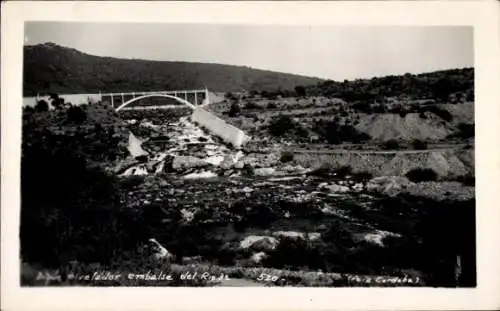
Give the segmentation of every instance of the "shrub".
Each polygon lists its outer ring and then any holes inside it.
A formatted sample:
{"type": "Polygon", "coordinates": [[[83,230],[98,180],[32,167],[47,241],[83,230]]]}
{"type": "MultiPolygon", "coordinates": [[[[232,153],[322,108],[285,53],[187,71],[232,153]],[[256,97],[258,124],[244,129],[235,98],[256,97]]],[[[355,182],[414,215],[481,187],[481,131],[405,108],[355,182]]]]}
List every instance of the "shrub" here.
{"type": "Polygon", "coordinates": [[[368,181],[373,178],[373,174],[369,172],[365,171],[361,171],[363,172],[352,173],[354,178],[357,180],[362,181],[368,181]]]}
{"type": "Polygon", "coordinates": [[[303,97],[306,96],[306,90],[304,86],[301,86],[299,85],[295,87],[295,91],[297,96],[299,97],[303,97]]]}
{"type": "Polygon", "coordinates": [[[422,114],[427,111],[432,113],[438,116],[445,121],[449,122],[453,120],[453,117],[450,112],[439,107],[435,105],[431,106],[422,107],[418,109],[420,114],[418,114],[422,117],[421,113],[422,114]]]}
{"type": "Polygon", "coordinates": [[[473,124],[461,123],[457,125],[459,132],[457,135],[458,136],[465,139],[475,137],[475,125],[473,124]]]}
{"type": "Polygon", "coordinates": [[[317,133],[330,144],[338,144],[344,141],[349,141],[355,143],[359,143],[363,141],[370,140],[371,138],[368,134],[360,132],[353,126],[349,124],[340,125],[335,121],[321,121],[314,124],[313,129],[317,133]]]}
{"type": "Polygon", "coordinates": [[[243,165],[242,172],[243,176],[253,176],[255,175],[255,171],[253,167],[247,163],[243,165]]]}
{"type": "Polygon", "coordinates": [[[38,101],[35,107],[35,111],[40,112],[48,111],[49,107],[48,103],[44,100],[39,100],[41,101],[38,101]]]}
{"type": "Polygon", "coordinates": [[[260,106],[253,102],[247,102],[245,106],[245,109],[251,110],[254,109],[261,109],[261,106],[260,106]]]}
{"type": "Polygon", "coordinates": [[[83,122],[87,119],[87,115],[85,111],[79,106],[71,106],[67,111],[67,120],[72,123],[76,123],[78,124],[83,122]]]}
{"type": "Polygon", "coordinates": [[[383,104],[378,104],[373,107],[373,112],[376,113],[385,113],[386,111],[385,105],[383,104]]]}
{"type": "Polygon", "coordinates": [[[459,176],[455,179],[460,182],[464,185],[469,186],[475,186],[475,176],[470,173],[467,173],[469,174],[459,176]]]}
{"type": "Polygon", "coordinates": [[[284,163],[288,162],[293,161],[294,157],[294,154],[291,152],[284,152],[281,154],[280,161],[284,163]]]}
{"type": "Polygon", "coordinates": [[[413,148],[417,150],[426,150],[427,148],[427,143],[423,141],[416,139],[412,141],[412,144],[413,148]]]}
{"type": "Polygon", "coordinates": [[[269,130],[272,135],[275,136],[282,136],[287,133],[288,133],[296,128],[296,125],[294,121],[288,116],[282,116],[278,118],[274,120],[273,120],[269,126],[269,130]]]}
{"type": "Polygon", "coordinates": [[[294,268],[294,270],[305,267],[315,269],[324,269],[324,261],[319,250],[311,246],[303,239],[291,238],[281,238],[279,243],[276,249],[268,253],[268,257],[263,262],[265,266],[277,268],[294,268]]]}
{"type": "Polygon", "coordinates": [[[267,109],[276,109],[277,107],[277,105],[276,104],[271,102],[272,103],[268,103],[267,105],[267,109]]]}
{"type": "Polygon", "coordinates": [[[373,110],[369,102],[357,102],[351,107],[356,111],[357,111],[368,114],[372,114],[373,112],[373,110]]]}
{"type": "Polygon", "coordinates": [[[229,111],[228,114],[229,117],[235,117],[239,115],[241,111],[241,109],[237,103],[235,101],[231,106],[229,111]]]}
{"type": "Polygon", "coordinates": [[[393,139],[386,141],[381,147],[385,150],[399,150],[400,146],[398,141],[393,139]]]}
{"type": "Polygon", "coordinates": [[[438,175],[433,169],[425,168],[418,168],[410,170],[405,176],[411,181],[414,182],[432,181],[436,181],[438,177],[438,175]]]}

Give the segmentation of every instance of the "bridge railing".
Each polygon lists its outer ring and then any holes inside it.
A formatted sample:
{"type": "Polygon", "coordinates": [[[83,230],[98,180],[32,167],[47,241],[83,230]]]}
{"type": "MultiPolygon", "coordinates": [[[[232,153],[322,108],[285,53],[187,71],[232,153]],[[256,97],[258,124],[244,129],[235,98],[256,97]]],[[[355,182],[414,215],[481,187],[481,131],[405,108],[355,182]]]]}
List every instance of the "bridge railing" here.
{"type": "Polygon", "coordinates": [[[162,94],[166,94],[170,95],[177,94],[183,94],[188,93],[186,94],[201,93],[205,93],[208,91],[205,89],[195,89],[193,90],[184,90],[162,91],[145,91],[127,92],[105,93],[101,93],[101,96],[140,96],[145,95],[162,94]]]}

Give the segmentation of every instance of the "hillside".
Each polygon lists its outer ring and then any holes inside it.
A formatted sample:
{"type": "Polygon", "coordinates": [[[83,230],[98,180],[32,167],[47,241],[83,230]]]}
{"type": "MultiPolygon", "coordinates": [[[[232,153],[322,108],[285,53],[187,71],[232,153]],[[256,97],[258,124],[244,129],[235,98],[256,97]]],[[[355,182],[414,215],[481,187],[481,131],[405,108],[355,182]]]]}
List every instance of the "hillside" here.
{"type": "Polygon", "coordinates": [[[293,89],[298,85],[309,85],[318,83],[322,79],[235,66],[218,64],[122,59],[89,55],[74,49],[60,46],[52,43],[46,43],[37,45],[24,47],[24,81],[23,90],[24,96],[32,96],[38,93],[50,92],[61,93],[90,93],[102,91],[108,92],[121,91],[133,91],[196,88],[206,87],[212,91],[227,92],[262,90],[293,89]]]}
{"type": "Polygon", "coordinates": [[[310,96],[319,95],[330,97],[340,98],[348,102],[372,103],[375,101],[380,103],[389,99],[430,99],[439,102],[453,102],[451,103],[470,101],[474,100],[474,68],[457,69],[443,70],[418,74],[393,75],[382,77],[376,77],[369,79],[360,79],[340,82],[329,80],[320,82],[315,85],[311,85],[305,88],[304,93],[310,96]]]}

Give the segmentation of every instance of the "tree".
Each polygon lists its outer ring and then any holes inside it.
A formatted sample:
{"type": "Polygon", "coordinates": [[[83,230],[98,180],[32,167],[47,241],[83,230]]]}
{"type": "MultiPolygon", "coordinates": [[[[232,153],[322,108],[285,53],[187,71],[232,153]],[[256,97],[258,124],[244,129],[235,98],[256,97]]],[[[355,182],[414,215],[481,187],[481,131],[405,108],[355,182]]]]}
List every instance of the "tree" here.
{"type": "Polygon", "coordinates": [[[417,150],[423,150],[427,149],[427,143],[423,141],[416,139],[415,138],[412,143],[413,148],[417,150]]]}
{"type": "Polygon", "coordinates": [[[230,118],[231,117],[235,117],[239,115],[241,111],[241,108],[239,106],[235,101],[234,103],[232,103],[228,114],[230,118]]]}
{"type": "Polygon", "coordinates": [[[84,122],[87,118],[87,116],[85,112],[81,107],[77,106],[73,106],[69,108],[67,112],[67,120],[73,123],[80,123],[84,122]]]}
{"type": "Polygon", "coordinates": [[[56,109],[60,109],[65,107],[64,106],[65,102],[63,98],[59,97],[58,95],[54,93],[50,93],[49,96],[50,100],[51,98],[51,102],[52,106],[56,109]]]}
{"type": "Polygon", "coordinates": [[[304,86],[299,85],[295,87],[295,91],[298,97],[302,97],[306,96],[306,91],[304,87],[304,86]]]}
{"type": "Polygon", "coordinates": [[[282,116],[277,119],[273,120],[269,126],[269,130],[272,135],[277,136],[281,136],[285,134],[291,130],[294,130],[296,125],[295,124],[293,120],[288,116],[282,116]]]}
{"type": "Polygon", "coordinates": [[[433,181],[437,180],[438,176],[436,172],[432,169],[426,168],[415,168],[417,169],[410,170],[406,175],[407,178],[413,182],[432,181],[433,181]]]}
{"type": "Polygon", "coordinates": [[[49,107],[48,103],[44,100],[39,100],[41,101],[38,101],[35,107],[35,109],[37,112],[41,112],[48,111],[49,107]]]}
{"type": "Polygon", "coordinates": [[[398,150],[400,146],[399,147],[399,142],[396,140],[393,139],[386,141],[382,146],[383,149],[388,150],[398,150]]]}

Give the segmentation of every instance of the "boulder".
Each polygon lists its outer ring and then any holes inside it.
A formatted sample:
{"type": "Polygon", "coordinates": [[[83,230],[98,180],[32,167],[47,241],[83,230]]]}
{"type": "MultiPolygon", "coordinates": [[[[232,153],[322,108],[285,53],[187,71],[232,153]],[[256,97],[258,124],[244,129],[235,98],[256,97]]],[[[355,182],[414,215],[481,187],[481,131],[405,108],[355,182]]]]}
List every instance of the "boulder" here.
{"type": "Polygon", "coordinates": [[[195,213],[184,208],[184,209],[181,210],[181,214],[184,222],[188,223],[192,221],[194,219],[195,213]]]}
{"type": "MultiPolygon", "coordinates": [[[[295,239],[304,239],[306,238],[306,234],[302,232],[290,231],[277,231],[272,234],[272,235],[278,238],[285,237],[295,239]]],[[[315,232],[311,233],[307,233],[307,238],[310,240],[316,240],[320,238],[322,234],[315,232]]]]}
{"type": "Polygon", "coordinates": [[[352,188],[353,190],[358,191],[362,191],[364,187],[363,183],[357,183],[353,185],[352,188]]]}
{"type": "Polygon", "coordinates": [[[279,243],[277,239],[273,237],[265,236],[261,236],[252,235],[245,237],[240,243],[240,248],[245,249],[251,248],[257,250],[267,251],[275,249],[279,243]]]}
{"type": "Polygon", "coordinates": [[[209,165],[208,163],[199,158],[192,156],[177,156],[173,158],[171,166],[173,170],[179,170],[193,168],[205,167],[205,166],[209,165]]]}
{"type": "Polygon", "coordinates": [[[267,256],[268,255],[264,252],[260,252],[252,254],[251,259],[253,263],[258,264],[262,262],[262,260],[266,258],[267,256]]]}
{"type": "Polygon", "coordinates": [[[234,164],[234,168],[238,169],[242,169],[244,166],[244,162],[240,161],[239,161],[234,164]]]}
{"type": "Polygon", "coordinates": [[[269,167],[265,168],[257,168],[254,170],[254,174],[257,176],[270,176],[274,174],[275,173],[275,169],[272,167],[269,167]]]}
{"type": "Polygon", "coordinates": [[[367,190],[382,193],[390,196],[394,196],[402,192],[411,185],[414,184],[405,177],[399,176],[382,176],[371,179],[366,186],[367,190]]]}
{"type": "Polygon", "coordinates": [[[322,183],[318,185],[318,188],[323,189],[329,190],[331,192],[347,192],[350,190],[349,187],[341,185],[324,183],[322,183]]]}
{"type": "Polygon", "coordinates": [[[148,240],[150,246],[153,251],[153,257],[158,260],[162,259],[165,260],[170,260],[174,259],[174,255],[171,253],[164,247],[163,247],[156,239],[152,238],[148,240]]]}

